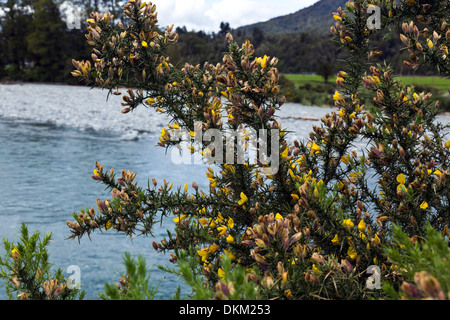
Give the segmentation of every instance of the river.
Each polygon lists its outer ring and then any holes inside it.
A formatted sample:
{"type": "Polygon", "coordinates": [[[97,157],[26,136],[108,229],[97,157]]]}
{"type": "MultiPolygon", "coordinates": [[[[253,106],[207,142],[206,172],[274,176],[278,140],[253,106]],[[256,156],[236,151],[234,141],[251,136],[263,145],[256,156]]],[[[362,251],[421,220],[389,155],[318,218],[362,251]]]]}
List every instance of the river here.
{"type": "MultiPolygon", "coordinates": [[[[86,236],[79,244],[77,240],[64,240],[70,235],[66,220],[73,220],[72,213],[77,212],[82,208],[96,207],[95,202],[97,198],[105,199],[109,197],[101,184],[95,182],[91,177],[95,161],[102,163],[106,169],[113,168],[117,171],[124,169],[134,171],[137,175],[137,183],[146,187],[149,178],[156,178],[159,183],[164,179],[180,186],[195,181],[201,189],[207,190],[208,182],[206,178],[204,165],[177,165],[170,161],[170,156],[165,154],[165,150],[156,146],[162,126],[168,124],[168,119],[163,115],[142,107],[127,115],[121,114],[121,98],[116,96],[106,99],[107,91],[79,86],[36,84],[0,85],[0,192],[1,196],[0,217],[0,236],[17,242],[20,224],[25,221],[31,232],[39,229],[42,234],[52,232],[53,240],[49,247],[50,261],[57,267],[67,271],[68,267],[74,265],[80,268],[82,286],[89,300],[99,299],[97,292],[103,292],[105,282],[116,282],[125,270],[122,263],[123,252],[129,252],[134,256],[141,254],[145,255],[154,285],[160,284],[158,299],[171,299],[180,281],[174,276],[158,270],[157,265],[168,265],[169,257],[155,252],[151,245],[153,238],[149,237],[128,238],[111,232],[93,234],[90,241],[86,236]]],[[[278,114],[285,128],[293,131],[292,138],[306,139],[313,125],[320,124],[316,121],[299,120],[295,117],[320,117],[330,112],[329,108],[310,107],[287,103],[278,114]]],[[[163,226],[155,230],[156,241],[161,240],[169,229],[174,225],[169,218],[163,226]]],[[[4,289],[0,287],[0,299],[7,299],[4,289]]],[[[448,121],[448,117],[443,117],[443,121],[448,121]]]]}

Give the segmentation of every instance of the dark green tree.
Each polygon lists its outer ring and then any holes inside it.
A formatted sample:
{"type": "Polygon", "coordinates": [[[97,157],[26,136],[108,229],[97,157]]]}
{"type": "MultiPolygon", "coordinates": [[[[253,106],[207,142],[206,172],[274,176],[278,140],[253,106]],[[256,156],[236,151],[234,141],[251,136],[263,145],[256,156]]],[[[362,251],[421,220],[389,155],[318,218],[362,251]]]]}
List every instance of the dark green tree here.
{"type": "Polygon", "coordinates": [[[264,36],[264,32],[259,28],[257,27],[253,29],[252,34],[253,42],[256,47],[259,47],[262,43],[263,42],[265,37],[264,36]]]}
{"type": "Polygon", "coordinates": [[[20,76],[20,72],[25,66],[28,56],[27,44],[25,39],[31,27],[32,16],[29,11],[25,10],[25,5],[24,1],[18,0],[9,0],[0,7],[6,13],[1,21],[0,43],[1,53],[1,62],[5,65],[9,65],[8,70],[8,77],[15,77],[20,76]]]}
{"type": "Polygon", "coordinates": [[[318,66],[316,73],[324,78],[324,82],[327,83],[328,83],[328,81],[329,77],[333,75],[333,69],[332,67],[329,63],[325,62],[321,64],[318,66]]]}
{"type": "Polygon", "coordinates": [[[219,35],[222,36],[224,36],[231,30],[230,25],[228,22],[221,22],[220,27],[219,35]]]}
{"type": "Polygon", "coordinates": [[[68,44],[67,37],[67,26],[62,20],[59,8],[53,0],[38,0],[35,4],[34,18],[32,22],[32,32],[26,36],[26,41],[30,52],[35,63],[34,78],[41,81],[51,81],[62,80],[62,75],[64,70],[67,57],[68,44]]]}

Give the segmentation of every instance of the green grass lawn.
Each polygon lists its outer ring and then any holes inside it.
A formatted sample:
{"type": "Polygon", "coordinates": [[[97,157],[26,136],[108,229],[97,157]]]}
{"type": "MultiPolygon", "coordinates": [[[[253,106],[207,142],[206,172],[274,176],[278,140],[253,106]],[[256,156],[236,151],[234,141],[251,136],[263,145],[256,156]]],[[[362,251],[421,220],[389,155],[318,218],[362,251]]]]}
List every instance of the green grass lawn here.
{"type": "Polygon", "coordinates": [[[416,76],[403,76],[398,78],[406,85],[414,85],[416,84],[423,85],[435,88],[441,93],[444,94],[449,92],[450,88],[450,79],[441,78],[437,77],[428,77],[422,76],[424,77],[416,76]]]}
{"type": "MultiPolygon", "coordinates": [[[[448,90],[450,90],[450,79],[445,79],[437,77],[417,76],[401,76],[397,78],[404,84],[407,85],[416,85],[427,86],[432,87],[436,89],[442,94],[448,93],[448,90]]],[[[314,85],[325,83],[322,77],[317,75],[286,74],[285,75],[290,81],[294,82],[296,86],[303,86],[307,83],[314,85]]],[[[329,83],[335,83],[336,77],[329,77],[329,83]]]]}
{"type": "MultiPolygon", "coordinates": [[[[286,78],[291,81],[295,83],[296,86],[303,86],[307,83],[313,84],[320,84],[324,83],[324,81],[322,77],[317,75],[312,75],[292,74],[285,74],[286,78]]],[[[335,75],[334,77],[329,77],[329,83],[335,83],[336,79],[335,75]]]]}

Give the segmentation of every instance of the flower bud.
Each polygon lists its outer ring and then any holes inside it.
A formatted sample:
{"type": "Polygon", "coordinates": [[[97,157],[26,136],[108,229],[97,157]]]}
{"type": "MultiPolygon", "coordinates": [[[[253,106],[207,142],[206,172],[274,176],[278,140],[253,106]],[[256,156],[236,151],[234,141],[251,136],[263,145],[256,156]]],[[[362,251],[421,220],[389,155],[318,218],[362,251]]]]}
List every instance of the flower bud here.
{"type": "Polygon", "coordinates": [[[422,271],[414,274],[414,279],[418,287],[421,292],[428,297],[440,300],[444,300],[445,296],[443,292],[440,284],[437,279],[432,276],[426,271],[422,271]]]}
{"type": "Polygon", "coordinates": [[[406,282],[403,282],[400,289],[409,297],[416,298],[420,298],[420,293],[416,286],[406,282]]]}
{"type": "Polygon", "coordinates": [[[17,287],[20,287],[21,284],[18,278],[14,276],[14,277],[11,278],[10,281],[11,282],[17,287]]]}
{"type": "Polygon", "coordinates": [[[24,293],[19,294],[18,297],[20,300],[28,300],[28,295],[25,291],[24,293]]]}

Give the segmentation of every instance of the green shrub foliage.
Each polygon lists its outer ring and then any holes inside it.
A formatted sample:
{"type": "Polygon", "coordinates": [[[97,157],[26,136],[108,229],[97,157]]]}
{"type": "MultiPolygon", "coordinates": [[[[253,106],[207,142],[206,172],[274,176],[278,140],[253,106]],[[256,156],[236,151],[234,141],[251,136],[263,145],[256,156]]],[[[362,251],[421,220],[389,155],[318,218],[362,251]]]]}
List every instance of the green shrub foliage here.
{"type": "MultiPolygon", "coordinates": [[[[383,248],[392,242],[392,225],[397,225],[412,242],[421,240],[428,224],[448,240],[450,217],[448,166],[450,142],[445,139],[446,127],[435,121],[438,109],[430,94],[405,87],[394,79],[394,70],[387,64],[369,65],[381,53],[371,46],[371,37],[381,31],[368,27],[368,6],[381,6],[381,19],[385,28],[401,27],[401,38],[412,55],[404,64],[415,69],[425,63],[444,76],[448,76],[448,45],[450,34],[447,24],[449,12],[447,1],[403,1],[398,7],[391,1],[351,1],[332,15],[337,24],[331,29],[335,39],[349,55],[344,69],[337,73],[338,90],[333,97],[337,109],[322,118],[320,126],[315,126],[307,140],[290,142],[286,131],[275,115],[286,99],[280,94],[276,57],[256,57],[253,46],[248,40],[240,47],[228,33],[229,50],[220,64],[186,65],[179,68],[171,64],[167,51],[179,38],[170,26],[162,34],[155,31],[156,8],[153,4],[130,0],[124,7],[129,23],[113,26],[110,15],[92,14],[89,24],[88,43],[93,47],[92,61],[74,61],[74,75],[94,86],[109,89],[112,94],[121,94],[116,88],[131,87],[123,97],[123,113],[129,113],[142,104],[167,114],[172,120],[162,131],[159,146],[166,148],[180,146],[178,130],[186,130],[193,137],[210,129],[226,130],[277,129],[279,171],[268,174],[267,164],[247,159],[239,165],[236,150],[233,163],[213,163],[206,174],[211,186],[205,193],[194,182],[192,194],[186,186],[174,190],[172,184],[166,181],[159,187],[156,180],[147,188],[136,186],[134,173],[125,170],[117,180],[114,170],[107,171],[97,162],[93,178],[105,184],[112,193],[112,200],[97,200],[98,209],[74,214],[75,221],[67,222],[75,239],[100,229],[112,229],[125,234],[150,234],[155,221],[172,216],[177,226],[161,243],[152,243],[158,252],[172,252],[174,263],[185,250],[196,252],[194,257],[207,286],[218,289],[224,270],[222,257],[227,256],[232,263],[231,268],[244,268],[256,284],[259,298],[316,299],[360,299],[382,295],[381,290],[368,290],[366,270],[373,265],[379,266],[383,278],[396,282],[395,267],[383,248]],[[369,94],[369,103],[363,103],[359,97],[362,90],[369,94]],[[366,146],[359,151],[356,143],[366,146]],[[420,30],[425,19],[427,27],[420,30]]],[[[211,141],[199,141],[185,150],[205,157],[214,153],[211,141]]]]}
{"type": "Polygon", "coordinates": [[[47,247],[51,240],[51,234],[44,235],[42,239],[38,230],[30,235],[28,228],[23,222],[20,229],[20,240],[16,243],[3,239],[3,246],[5,253],[0,256],[0,279],[4,281],[8,299],[15,300],[66,300],[83,299],[84,295],[84,291],[80,290],[70,279],[66,279],[61,269],[53,270],[53,266],[49,261],[49,255],[47,251],[47,247]]]}

